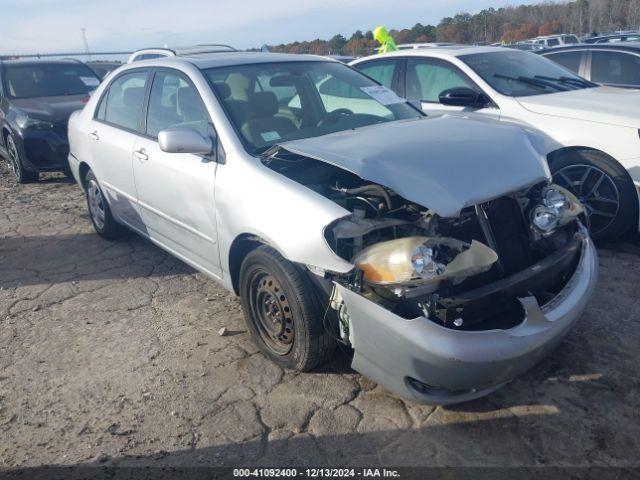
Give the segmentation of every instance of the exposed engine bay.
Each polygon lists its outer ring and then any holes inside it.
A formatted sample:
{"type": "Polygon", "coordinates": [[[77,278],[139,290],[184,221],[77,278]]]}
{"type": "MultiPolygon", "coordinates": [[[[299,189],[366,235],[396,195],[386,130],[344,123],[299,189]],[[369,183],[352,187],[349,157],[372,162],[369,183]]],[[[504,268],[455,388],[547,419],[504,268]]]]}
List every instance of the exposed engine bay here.
{"type": "MultiPolygon", "coordinates": [[[[407,200],[380,184],[369,182],[337,166],[280,148],[274,148],[263,157],[263,163],[269,168],[301,184],[345,208],[352,214],[335,222],[325,228],[325,239],[335,253],[355,265],[356,269],[345,275],[326,273],[326,278],[355,291],[397,315],[408,319],[424,317],[445,327],[457,330],[485,330],[510,328],[522,322],[525,314],[519,298],[534,296],[541,307],[556,296],[574,272],[580,256],[582,207],[576,198],[563,188],[544,181],[479,204],[462,209],[456,218],[442,217],[430,209],[407,200]]],[[[340,298],[334,297],[330,300],[338,315],[342,337],[349,341],[349,317],[340,298]]]]}

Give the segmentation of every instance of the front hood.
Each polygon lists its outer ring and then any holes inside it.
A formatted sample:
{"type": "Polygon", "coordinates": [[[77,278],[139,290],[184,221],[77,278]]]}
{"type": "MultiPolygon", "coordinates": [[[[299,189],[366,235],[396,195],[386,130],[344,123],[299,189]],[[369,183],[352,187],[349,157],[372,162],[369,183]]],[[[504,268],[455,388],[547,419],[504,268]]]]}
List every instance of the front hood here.
{"type": "Polygon", "coordinates": [[[35,119],[56,123],[61,122],[66,122],[73,111],[82,109],[88,97],[87,93],[81,95],[77,95],[16,99],[11,100],[12,105],[18,109],[23,113],[35,119]]]}
{"type": "Polygon", "coordinates": [[[490,200],[550,178],[549,171],[543,155],[536,150],[525,131],[516,126],[466,117],[443,116],[431,119],[419,119],[380,124],[307,139],[291,141],[280,144],[280,148],[330,164],[351,172],[363,179],[388,187],[406,199],[430,209],[444,217],[456,217],[463,208],[490,200]]]}
{"type": "Polygon", "coordinates": [[[526,109],[535,113],[621,126],[636,128],[640,127],[640,90],[616,88],[612,87],[597,87],[584,89],[518,98],[518,102],[526,109]]]}

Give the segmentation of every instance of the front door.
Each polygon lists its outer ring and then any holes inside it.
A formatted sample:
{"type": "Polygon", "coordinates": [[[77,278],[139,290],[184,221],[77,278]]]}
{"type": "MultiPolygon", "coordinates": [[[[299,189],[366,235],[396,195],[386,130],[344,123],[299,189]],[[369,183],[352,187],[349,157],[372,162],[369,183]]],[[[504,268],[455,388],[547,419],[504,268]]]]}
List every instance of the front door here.
{"type": "Polygon", "coordinates": [[[430,116],[435,116],[453,112],[479,112],[484,114],[499,115],[499,109],[491,107],[479,109],[444,105],[439,102],[439,95],[446,90],[459,87],[467,87],[477,91],[482,92],[465,74],[454,65],[444,60],[433,58],[409,57],[406,62],[405,77],[405,98],[414,103],[419,103],[426,114],[430,116]]]}
{"type": "Polygon", "coordinates": [[[217,163],[213,157],[189,154],[167,153],[160,150],[157,139],[159,131],[173,127],[186,127],[195,129],[203,135],[210,138],[215,146],[215,132],[207,110],[196,88],[184,74],[171,69],[162,69],[154,72],[143,133],[137,140],[134,149],[133,169],[138,195],[138,201],[147,235],[185,261],[213,276],[220,276],[220,264],[217,243],[214,190],[217,163]]]}

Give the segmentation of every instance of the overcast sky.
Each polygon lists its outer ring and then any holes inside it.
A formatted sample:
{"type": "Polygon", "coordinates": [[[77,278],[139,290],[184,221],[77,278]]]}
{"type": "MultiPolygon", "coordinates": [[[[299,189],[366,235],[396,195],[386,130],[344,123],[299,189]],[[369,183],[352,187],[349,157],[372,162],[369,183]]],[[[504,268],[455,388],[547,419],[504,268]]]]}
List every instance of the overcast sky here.
{"type": "Polygon", "coordinates": [[[240,48],[255,47],[298,40],[327,39],[337,32],[347,36],[358,29],[365,31],[381,24],[391,27],[409,27],[418,22],[425,24],[438,22],[441,18],[462,11],[477,12],[485,8],[536,2],[531,0],[269,0],[100,0],[0,0],[2,11],[0,18],[0,53],[48,52],[66,50],[83,51],[81,29],[85,28],[91,51],[114,49],[128,50],[152,46],[172,45],[176,46],[200,43],[228,43],[240,48]]]}

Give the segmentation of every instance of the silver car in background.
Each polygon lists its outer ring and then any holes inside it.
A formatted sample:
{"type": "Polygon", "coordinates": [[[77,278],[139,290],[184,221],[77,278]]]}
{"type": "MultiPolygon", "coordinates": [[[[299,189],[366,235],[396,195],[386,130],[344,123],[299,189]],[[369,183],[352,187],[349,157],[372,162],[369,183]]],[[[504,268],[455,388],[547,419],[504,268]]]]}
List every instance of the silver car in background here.
{"type": "Polygon", "coordinates": [[[476,398],[493,391],[536,363],[555,347],[582,313],[597,279],[596,251],[582,223],[584,214],[575,196],[551,182],[540,137],[516,126],[462,116],[429,119],[392,92],[346,65],[320,57],[258,53],[226,53],[207,56],[186,56],[137,62],[114,71],[99,87],[84,110],[73,115],[69,125],[71,169],[86,195],[94,230],[107,239],[117,238],[125,228],[135,231],[239,295],[250,332],[265,356],[285,367],[307,371],[328,360],[339,342],[353,348],[353,367],[398,395],[421,402],[445,404],[476,398]]]}

